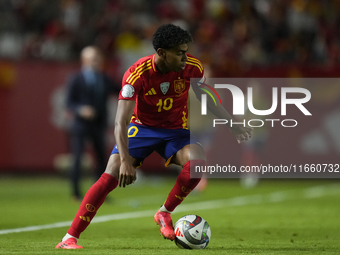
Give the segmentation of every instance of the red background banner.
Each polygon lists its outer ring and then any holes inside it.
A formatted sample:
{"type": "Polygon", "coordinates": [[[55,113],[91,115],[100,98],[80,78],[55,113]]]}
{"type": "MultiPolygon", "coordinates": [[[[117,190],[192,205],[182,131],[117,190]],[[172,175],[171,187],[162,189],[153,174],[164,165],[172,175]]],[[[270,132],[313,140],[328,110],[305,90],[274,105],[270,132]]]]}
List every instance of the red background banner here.
{"type": "MultiPolygon", "coordinates": [[[[18,62],[6,62],[0,64],[0,84],[0,171],[45,171],[54,172],[53,162],[58,154],[68,153],[68,139],[65,131],[56,126],[52,121],[53,107],[52,101],[54,93],[59,89],[64,87],[68,76],[80,66],[74,63],[18,62]]],[[[265,151],[266,155],[265,162],[288,164],[294,163],[335,162],[340,153],[339,137],[325,123],[325,114],[339,111],[340,102],[339,98],[340,84],[335,89],[322,91],[311,91],[312,95],[318,95],[323,102],[319,104],[310,104],[308,109],[313,113],[313,118],[300,123],[301,128],[291,129],[290,138],[282,135],[282,126],[272,129],[265,151]],[[313,132],[314,128],[319,130],[327,148],[321,153],[307,154],[299,150],[299,142],[306,133],[313,132]]],[[[244,77],[337,77],[340,72],[340,68],[332,68],[288,66],[258,67],[251,68],[241,75],[244,77]]],[[[234,146],[232,150],[228,150],[228,156],[231,164],[238,165],[240,156],[241,147],[234,146]]],[[[143,168],[152,171],[163,166],[163,161],[155,160],[149,160],[143,168]]],[[[120,80],[115,71],[115,63],[109,63],[107,71],[116,81],[120,80]]],[[[109,138],[108,154],[115,142],[109,138]]],[[[225,138],[228,143],[233,142],[231,135],[225,138]]],[[[111,126],[109,133],[114,129],[111,126]]],[[[331,114],[328,118],[332,118],[331,114]]]]}

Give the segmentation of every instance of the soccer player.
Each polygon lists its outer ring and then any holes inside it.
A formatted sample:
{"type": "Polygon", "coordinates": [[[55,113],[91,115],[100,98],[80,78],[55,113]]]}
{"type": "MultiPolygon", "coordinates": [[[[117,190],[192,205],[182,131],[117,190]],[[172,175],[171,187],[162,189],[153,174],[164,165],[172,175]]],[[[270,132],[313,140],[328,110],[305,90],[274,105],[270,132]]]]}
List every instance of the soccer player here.
{"type": "MultiPolygon", "coordinates": [[[[206,165],[205,152],[187,128],[188,108],[188,93],[190,85],[190,78],[200,78],[204,81],[204,70],[199,60],[187,53],[192,38],[189,32],[171,24],[166,24],[159,27],[153,36],[153,46],[157,53],[140,59],[127,70],[122,80],[122,88],[120,93],[115,124],[115,134],[116,144],[109,159],[105,172],[95,184],[88,190],[68,231],[56,248],[67,249],[81,249],[77,242],[80,235],[88,226],[108,194],[118,186],[124,187],[133,183],[136,179],[136,168],[155,150],[166,159],[166,164],[177,164],[183,168],[165,202],[155,214],[154,219],[160,227],[161,236],[174,241],[175,236],[171,217],[171,213],[197,185],[201,178],[190,178],[190,168],[206,165]]],[[[234,125],[230,130],[240,144],[251,136],[251,129],[240,125],[234,125]]],[[[220,105],[216,106],[208,100],[208,107],[218,118],[232,120],[230,114],[220,105]]],[[[191,84],[198,98],[200,98],[200,91],[197,84],[191,84]]]]}

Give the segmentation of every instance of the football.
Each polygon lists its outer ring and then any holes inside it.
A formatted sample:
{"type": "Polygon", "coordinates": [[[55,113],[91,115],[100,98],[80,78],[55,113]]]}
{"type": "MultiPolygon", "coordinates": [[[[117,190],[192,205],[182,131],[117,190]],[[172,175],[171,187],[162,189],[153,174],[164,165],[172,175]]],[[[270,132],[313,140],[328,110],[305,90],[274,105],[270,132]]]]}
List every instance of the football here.
{"type": "Polygon", "coordinates": [[[178,220],[175,224],[174,229],[176,236],[175,241],[176,245],[180,248],[187,249],[202,249],[206,248],[210,240],[211,236],[211,231],[210,227],[206,221],[201,217],[197,215],[186,215],[178,220]]]}

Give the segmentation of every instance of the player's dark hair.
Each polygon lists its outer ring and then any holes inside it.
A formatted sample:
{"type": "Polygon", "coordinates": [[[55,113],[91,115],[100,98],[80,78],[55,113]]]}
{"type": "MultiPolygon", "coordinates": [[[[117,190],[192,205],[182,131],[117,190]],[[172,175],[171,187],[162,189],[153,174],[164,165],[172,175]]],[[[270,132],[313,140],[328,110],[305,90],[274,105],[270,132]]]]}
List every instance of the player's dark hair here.
{"type": "Polygon", "coordinates": [[[152,39],[153,46],[156,51],[160,48],[166,49],[170,49],[182,44],[185,44],[193,42],[193,38],[189,32],[179,27],[172,24],[164,24],[159,27],[156,31],[153,36],[153,41],[152,39]]]}

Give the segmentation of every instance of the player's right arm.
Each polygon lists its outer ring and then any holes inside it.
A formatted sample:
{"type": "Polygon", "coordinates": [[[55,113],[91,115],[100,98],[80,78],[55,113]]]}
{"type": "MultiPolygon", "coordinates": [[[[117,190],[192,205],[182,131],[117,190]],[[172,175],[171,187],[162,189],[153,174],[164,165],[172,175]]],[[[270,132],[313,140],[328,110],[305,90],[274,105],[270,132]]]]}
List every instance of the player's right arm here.
{"type": "Polygon", "coordinates": [[[136,173],[135,169],[132,164],[131,157],[129,154],[128,145],[128,135],[127,137],[129,123],[135,106],[136,101],[132,100],[119,100],[115,122],[115,129],[114,133],[119,154],[121,163],[120,167],[119,178],[119,187],[128,185],[133,183],[136,179],[136,173]]]}

